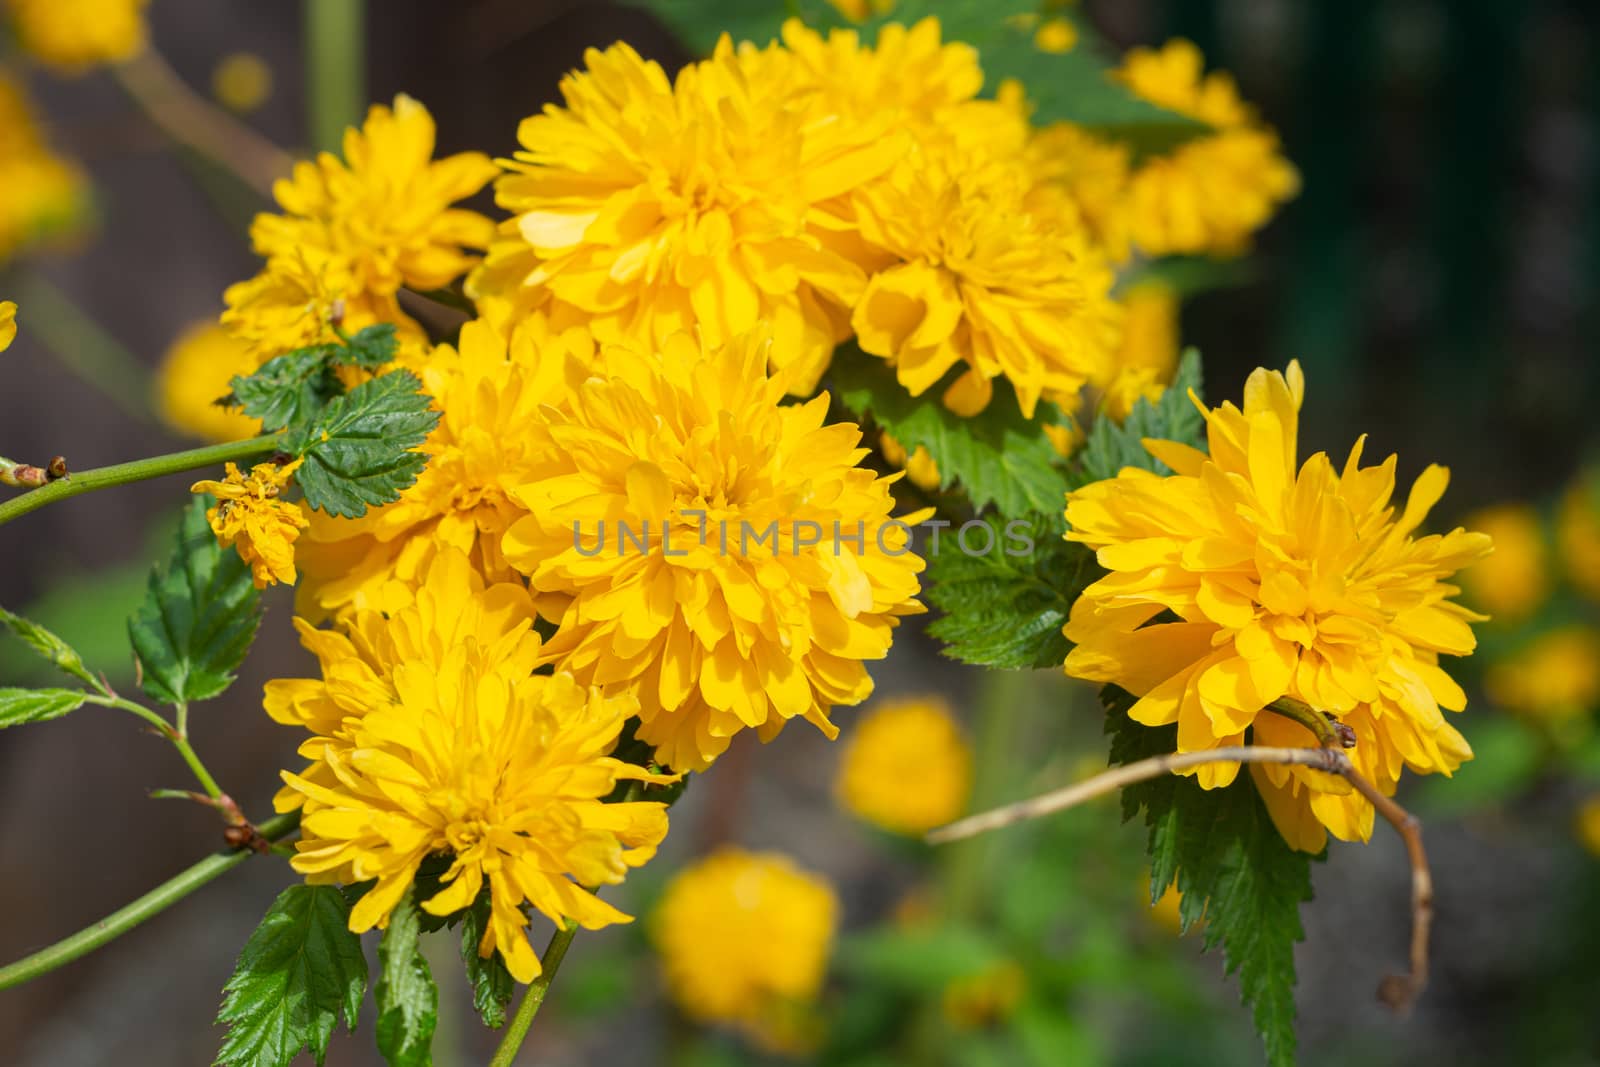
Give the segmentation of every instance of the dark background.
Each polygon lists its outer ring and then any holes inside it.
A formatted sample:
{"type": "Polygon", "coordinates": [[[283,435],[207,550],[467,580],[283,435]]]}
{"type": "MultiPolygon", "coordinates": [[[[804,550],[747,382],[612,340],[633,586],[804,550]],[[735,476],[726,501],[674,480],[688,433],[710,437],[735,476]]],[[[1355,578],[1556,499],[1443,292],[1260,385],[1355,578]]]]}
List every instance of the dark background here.
{"type": "MultiPolygon", "coordinates": [[[[1358,433],[1369,433],[1368,457],[1399,451],[1402,485],[1435,460],[1456,475],[1439,521],[1507,496],[1542,498],[1567,483],[1595,442],[1600,373],[1594,339],[1600,309],[1600,5],[1577,2],[1172,2],[1089,3],[1106,34],[1123,45],[1189,35],[1263,109],[1305,175],[1304,191],[1261,238],[1250,283],[1197,296],[1184,310],[1184,340],[1202,348],[1211,398],[1236,397],[1250,368],[1301,359],[1309,380],[1303,442],[1342,456],[1358,433]]],[[[1309,938],[1298,954],[1305,1061],[1600,1063],[1600,988],[1576,947],[1596,932],[1593,864],[1565,845],[1572,788],[1550,782],[1503,810],[1429,822],[1440,895],[1434,986],[1409,1022],[1391,1021],[1371,1001],[1376,974],[1399,963],[1406,874],[1398,845],[1382,834],[1371,848],[1335,847],[1305,914],[1309,938]]],[[[183,768],[167,747],[106,710],[87,709],[56,725],[0,734],[0,957],[14,958],[105,915],[216,844],[211,814],[143,799],[146,787],[180,784],[183,768]]],[[[99,229],[79,254],[47,262],[45,272],[150,366],[187,322],[218,313],[222,288],[256,271],[241,229],[258,204],[196,177],[101,73],[72,81],[31,78],[59,148],[83,160],[96,180],[99,229]]],[[[0,994],[0,1063],[22,1065],[203,1064],[214,1054],[217,995],[241,943],[286,876],[280,865],[253,863],[110,947],[31,985],[0,994]]],[[[370,9],[370,98],[383,101],[402,89],[427,103],[440,124],[440,151],[512,151],[517,121],[554,97],[558,76],[618,36],[670,64],[685,55],[648,17],[604,3],[382,1],[370,9]]],[[[718,839],[785,850],[837,879],[852,915],[885,898],[897,872],[830,804],[836,751],[798,726],[773,750],[745,744],[678,808],[661,869],[718,839]]],[[[182,477],[60,504],[0,531],[0,602],[21,609],[64,581],[101,596],[113,629],[139,595],[126,566],[152,558],[151,535],[186,496],[182,477]]],[[[0,371],[0,451],[19,459],[64,453],[79,469],[172,449],[182,443],[76,380],[30,336],[25,304],[22,335],[0,371]]],[[[250,122],[285,147],[305,144],[298,4],[219,0],[154,0],[153,41],[193,86],[204,87],[222,54],[249,49],[272,63],[277,93],[250,122]]],[[[249,811],[263,811],[296,742],[258,710],[261,681],[308,669],[290,634],[288,598],[279,591],[240,684],[197,716],[196,745],[249,811]]],[[[540,1019],[526,1063],[647,1062],[662,1020],[648,998],[605,1026],[540,1019]]],[[[960,698],[971,679],[908,638],[879,676],[883,691],[935,685],[960,698]]],[[[483,1040],[458,1012],[449,1044],[471,1063],[485,1059],[483,1040]]],[[[373,1063],[370,1039],[336,1039],[330,1064],[373,1063]]],[[[1218,983],[1219,960],[1195,967],[1196,982],[1218,983]]],[[[1242,1032],[1243,1013],[1229,1008],[1217,1026],[1242,1032]]]]}

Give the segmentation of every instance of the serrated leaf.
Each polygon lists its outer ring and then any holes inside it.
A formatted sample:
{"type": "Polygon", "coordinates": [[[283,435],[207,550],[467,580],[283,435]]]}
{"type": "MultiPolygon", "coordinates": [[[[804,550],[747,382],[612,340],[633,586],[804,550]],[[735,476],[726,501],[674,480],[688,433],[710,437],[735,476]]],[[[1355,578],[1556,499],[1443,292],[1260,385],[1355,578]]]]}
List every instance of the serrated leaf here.
{"type": "Polygon", "coordinates": [[[1163,474],[1171,473],[1170,469],[1149,453],[1142,443],[1145,438],[1175,441],[1205,451],[1204,420],[1188,395],[1191,388],[1199,397],[1202,384],[1199,352],[1191,347],[1183,353],[1173,381],[1155,404],[1141,397],[1120,425],[1110,418],[1102,417],[1096,419],[1082,447],[1074,454],[1071,484],[1075,487],[1116,476],[1125,467],[1135,467],[1163,474]]]}
{"type": "Polygon", "coordinates": [[[86,700],[86,694],[80,691],[63,689],[50,689],[34,690],[14,688],[0,688],[0,729],[30,723],[41,722],[59,718],[80,707],[86,700]]]}
{"type": "Polygon", "coordinates": [[[944,643],[943,654],[974,665],[1008,669],[1060,667],[1071,647],[1061,631],[1075,599],[1100,572],[1090,550],[1078,543],[1063,541],[1064,524],[1060,516],[1035,514],[1003,524],[994,518],[981,519],[991,527],[988,534],[972,540],[975,547],[992,537],[993,550],[981,555],[946,547],[953,535],[947,531],[941,539],[941,551],[929,553],[927,599],[944,614],[928,628],[930,633],[944,643]]]}
{"type": "Polygon", "coordinates": [[[63,672],[97,688],[99,684],[86,667],[80,654],[54,633],[35,622],[0,607],[0,624],[9,629],[30,646],[43,658],[63,672]]]}
{"type": "Polygon", "coordinates": [[[421,382],[412,372],[401,370],[384,374],[329,402],[312,422],[293,429],[285,439],[284,450],[305,460],[295,475],[308,505],[339,517],[359,517],[369,508],[398,500],[401,491],[413,484],[429,458],[417,451],[437,423],[440,413],[430,408],[431,398],[420,391],[421,382]]]}
{"type": "Polygon", "coordinates": [[[359,937],[348,929],[350,909],[338,887],[295,885],[281,892],[245,946],[227,986],[218,1020],[229,1028],[216,1062],[223,1067],[286,1067],[303,1051],[310,1051],[318,1064],[323,1064],[331,1035],[341,1020],[354,1031],[369,972],[359,937]]]}
{"type": "MultiPolygon", "coordinates": [[[[1149,834],[1152,904],[1175,882],[1181,897],[1180,916],[1185,929],[1204,915],[1204,949],[1222,946],[1227,973],[1237,973],[1243,1002],[1250,1005],[1271,1065],[1282,1067],[1295,1063],[1294,945],[1305,937],[1299,916],[1300,904],[1311,899],[1310,856],[1291,848],[1276,830],[1249,773],[1243,770],[1229,787],[1204,791],[1192,777],[1168,775],[1124,789],[1123,814],[1128,819],[1143,809],[1149,834]]],[[[1127,717],[1135,698],[1117,687],[1107,686],[1101,696],[1107,708],[1107,733],[1111,735],[1111,761],[1115,766],[1176,750],[1176,725],[1151,729],[1127,717]]]]}
{"type": "Polygon", "coordinates": [[[338,346],[332,356],[334,362],[367,370],[376,370],[394,360],[398,345],[395,325],[391,323],[379,323],[365,327],[347,339],[345,344],[338,346]]]}
{"type": "Polygon", "coordinates": [[[420,947],[421,912],[416,903],[417,892],[414,885],[402,898],[391,913],[379,947],[380,974],[374,988],[378,1015],[376,1035],[378,1049],[391,1067],[431,1067],[431,1040],[437,1025],[438,991],[420,947]]]}
{"type": "Polygon", "coordinates": [[[143,673],[143,689],[153,699],[169,704],[186,703],[213,698],[227,689],[255,637],[259,621],[259,593],[253,583],[249,566],[234,551],[222,549],[206,520],[206,509],[214,501],[208,496],[197,496],[187,505],[180,524],[176,549],[167,562],[150,573],[145,601],[128,621],[128,633],[143,673]]]}
{"type": "Polygon", "coordinates": [[[893,369],[884,360],[864,354],[850,344],[836,352],[829,374],[839,401],[858,415],[868,415],[910,451],[923,446],[938,465],[944,489],[960,484],[977,511],[992,503],[1003,516],[1018,516],[1033,512],[1047,513],[1062,509],[1067,482],[1054,449],[1039,425],[1023,417],[1010,386],[997,378],[992,400],[984,411],[973,417],[958,416],[943,405],[939,385],[914,398],[896,380],[893,369]]]}
{"type": "Polygon", "coordinates": [[[335,353],[345,350],[343,346],[328,344],[299,349],[272,359],[251,375],[234,377],[230,383],[233,395],[227,399],[241,407],[245,416],[260,419],[266,432],[272,432],[298,424],[315,416],[326,403],[342,391],[342,385],[330,369],[335,353]]]}
{"type": "Polygon", "coordinates": [[[478,949],[489,920],[490,904],[486,894],[481,896],[463,915],[461,953],[472,988],[474,1006],[486,1026],[492,1029],[500,1029],[506,1021],[506,1011],[513,994],[515,983],[497,950],[486,958],[479,955],[478,949]]]}

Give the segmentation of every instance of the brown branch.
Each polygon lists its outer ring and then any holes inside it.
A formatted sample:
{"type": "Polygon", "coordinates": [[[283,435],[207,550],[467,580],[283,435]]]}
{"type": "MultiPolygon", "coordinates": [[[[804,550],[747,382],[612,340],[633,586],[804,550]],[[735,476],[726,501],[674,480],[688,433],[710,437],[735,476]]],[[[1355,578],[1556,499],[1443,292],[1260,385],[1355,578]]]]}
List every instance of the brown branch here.
{"type": "Polygon", "coordinates": [[[969,817],[930,832],[925,839],[932,844],[948,843],[1058,812],[1133,784],[1179,771],[1215,763],[1231,762],[1306,766],[1344,777],[1397,830],[1405,844],[1412,872],[1412,927],[1409,974],[1386,976],[1379,988],[1379,998],[1396,1012],[1407,1012],[1425,986],[1428,973],[1428,946],[1433,906],[1432,880],[1422,842],[1420,822],[1358,772],[1341,748],[1296,748],[1237,746],[1158,756],[1114,768],[1066,788],[969,817]]]}
{"type": "Polygon", "coordinates": [[[132,58],[110,68],[122,86],[148,117],[172,139],[235,175],[248,186],[270,199],[274,181],[291,173],[293,158],[258,132],[224,112],[188,86],[159,53],[149,47],[132,58]]]}

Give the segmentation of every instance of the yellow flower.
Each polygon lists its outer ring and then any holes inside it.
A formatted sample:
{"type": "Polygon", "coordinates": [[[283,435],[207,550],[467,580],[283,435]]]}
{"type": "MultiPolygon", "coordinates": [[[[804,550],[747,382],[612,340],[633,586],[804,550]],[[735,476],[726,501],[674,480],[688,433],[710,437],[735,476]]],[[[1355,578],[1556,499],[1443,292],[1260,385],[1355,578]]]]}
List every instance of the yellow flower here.
{"type": "Polygon", "coordinates": [[[883,119],[873,123],[818,120],[796,83],[793,59],[779,47],[735,49],[725,37],[708,60],[685,67],[674,80],[623,42],[585,55],[586,69],[562,80],[564,103],[524,120],[518,134],[522,148],[497,184],[497,203],[513,213],[468,288],[487,317],[502,326],[537,307],[548,307],[557,321],[581,313],[599,341],[658,345],[675,332],[697,330],[713,345],[762,325],[777,339],[771,355],[794,369],[789,385],[800,395],[812,391],[838,342],[848,335],[848,310],[864,284],[863,270],[813,233],[813,209],[881,173],[904,148],[883,119]]]}
{"type": "Polygon", "coordinates": [[[1000,1025],[1009,1020],[1022,1000],[1027,990],[1026,974],[1018,964],[1010,960],[1001,960],[969,976],[950,981],[941,993],[941,1014],[956,1030],[972,1030],[1000,1025]]]}
{"type": "Polygon", "coordinates": [[[1130,253],[1129,184],[1132,165],[1132,149],[1125,143],[1103,139],[1076,124],[1059,122],[1034,132],[1026,150],[1028,159],[1040,181],[1059,187],[1068,195],[1095,241],[1115,264],[1128,260],[1130,253]]]}
{"type": "Polygon", "coordinates": [[[458,347],[439,345],[416,368],[442,419],[423,448],[431,458],[416,482],[394,502],[352,520],[314,513],[298,559],[306,577],[299,594],[300,611],[313,619],[370,603],[371,594],[392,578],[413,582],[440,547],[451,546],[471,556],[476,570],[491,582],[513,577],[500,550],[504,531],[527,511],[510,497],[516,487],[553,471],[553,447],[538,411],[542,405],[558,403],[578,365],[560,340],[539,333],[537,320],[524,324],[509,344],[486,322],[473,321],[462,328],[458,347]]]}
{"type": "MultiPolygon", "coordinates": [[[[1469,655],[1476,643],[1468,623],[1482,618],[1449,600],[1458,591],[1444,579],[1489,551],[1489,537],[1459,529],[1445,536],[1413,536],[1449,481],[1445,469],[1432,465],[1418,478],[1401,513],[1390,505],[1397,460],[1362,468],[1360,440],[1340,472],[1323,452],[1297,463],[1297,422],[1305,385],[1297,363],[1286,375],[1257,369],[1246,382],[1243,411],[1229,403],[1206,410],[1210,455],[1173,442],[1147,441],[1145,446],[1177,473],[1165,477],[1134,467],[1068,495],[1068,537],[1094,548],[1109,574],[1089,587],[1073,608],[1064,632],[1076,645],[1065,661],[1068,674],[1120,686],[1138,698],[1129,716],[1147,727],[1177,723],[1177,750],[1202,751],[1245,742],[1273,746],[1313,746],[1310,731],[1266,707],[1286,695],[1339,717],[1357,735],[1350,759],[1385,795],[1394,792],[1403,765],[1419,773],[1452,772],[1472,751],[1440,711],[1464,708],[1465,694],[1438,664],[1439,655],[1469,655]]],[[[1292,846],[1315,853],[1324,845],[1326,830],[1347,841],[1369,837],[1374,809],[1341,778],[1298,767],[1255,765],[1251,771],[1277,827],[1292,846]]],[[[1239,764],[1201,766],[1194,774],[1204,789],[1231,784],[1239,764]]]]}
{"type": "Polygon", "coordinates": [[[1105,388],[1104,412],[1117,421],[1125,419],[1139,399],[1158,401],[1175,374],[1179,355],[1179,315],[1181,303],[1176,292],[1161,282],[1150,281],[1133,286],[1122,299],[1125,313],[1122,343],[1115,362],[1115,374],[1105,388]]]}
{"type": "Polygon", "coordinates": [[[23,88],[0,67],[0,191],[0,267],[15,255],[54,240],[73,236],[85,218],[89,195],[87,178],[77,166],[55,155],[44,139],[23,88]]]}
{"type": "Polygon", "coordinates": [[[1592,472],[1570,489],[1563,497],[1558,515],[1556,532],[1563,563],[1568,579],[1578,591],[1593,600],[1600,601],[1600,491],[1595,490],[1592,472]]]}
{"type": "Polygon", "coordinates": [[[272,463],[256,464],[247,477],[234,463],[227,463],[225,480],[203,480],[191,486],[192,493],[210,493],[219,501],[207,511],[207,521],[223,547],[236,547],[241,558],[251,566],[254,583],[258,589],[275,583],[293,584],[296,579],[293,544],[308,523],[298,504],[278,499],[302,461],[298,460],[281,467],[272,463]]]}
{"type": "Polygon", "coordinates": [[[223,58],[214,69],[212,79],[212,91],[215,98],[230,110],[243,114],[256,111],[270,98],[273,88],[273,74],[271,68],[261,56],[250,52],[232,52],[223,58]]]}
{"type": "Polygon", "coordinates": [[[843,806],[861,819],[892,832],[914,836],[952,821],[965,811],[971,786],[971,751],[948,705],[937,696],[887,701],[861,717],[845,746],[835,792],[843,806]]]}
{"type": "Polygon", "coordinates": [[[1591,712],[1600,701],[1600,631],[1585,625],[1571,625],[1542,634],[1518,653],[1491,666],[1485,675],[1485,690],[1493,701],[1511,710],[1554,723],[1591,712]]]}
{"type": "Polygon", "coordinates": [[[1600,858],[1600,794],[1596,794],[1585,800],[1580,808],[1578,816],[1578,835],[1581,842],[1592,855],[1600,858]]]}
{"type": "Polygon", "coordinates": [[[503,555],[542,592],[571,599],[545,655],[580,680],[636,696],[641,706],[638,736],[656,747],[657,760],[678,770],[705,770],[741,729],[754,728],[768,741],[792,718],[803,718],[836,737],[828,708],[865,700],[873,685],[862,661],[886,656],[899,616],[924,610],[916,600],[923,563],[910,549],[908,524],[891,519],[890,481],[856,465],[866,454],[855,424],[826,424],[827,394],[800,405],[782,405],[783,382],[767,376],[768,343],[754,336],[708,350],[682,334],[669,339],[658,356],[617,347],[602,353],[603,373],[590,377],[548,418],[565,470],[512,491],[527,514],[504,534],[503,555]]]}
{"type": "Polygon", "coordinates": [[[0,301],[0,352],[5,351],[13,342],[17,333],[16,319],[17,305],[11,301],[0,301]]]}
{"type": "Polygon", "coordinates": [[[1146,909],[1149,918],[1160,928],[1174,935],[1181,935],[1183,931],[1181,913],[1181,895],[1175,885],[1169,885],[1160,898],[1152,905],[1150,901],[1150,880],[1148,873],[1143,880],[1139,895],[1139,899],[1146,909]]]}
{"type": "Polygon", "coordinates": [[[775,1022],[816,1001],[825,976],[838,914],[837,898],[827,882],[801,870],[783,855],[724,848],[678,873],[668,885],[649,922],[649,933],[660,957],[668,995],[688,1017],[698,1022],[736,1024],[759,1040],[770,1040],[775,1022]]]}
{"type": "Polygon", "coordinates": [[[350,748],[327,746],[320,752],[334,783],[326,786],[286,771],[283,780],[306,797],[294,868],[318,880],[376,881],[352,909],[349,928],[357,932],[383,926],[428,856],[447,851],[452,857],[440,891],[420,903],[429,914],[448,915],[470,905],[487,883],[492,914],[478,949],[484,957],[498,950],[513,978],[528,983],[542,971],[528,939],[523,904],[529,904],[559,926],[569,919],[590,930],[630,919],[585,888],[622,882],[627,870],[649,860],[668,829],[664,804],[602,802],[620,780],[669,781],[608,756],[633,706],[625,699],[607,699],[564,674],[536,676],[484,666],[468,647],[454,647],[439,664],[407,661],[392,671],[396,702],[372,705],[351,729],[350,748]]]}
{"type": "Polygon", "coordinates": [[[14,16],[20,42],[25,49],[49,65],[67,73],[79,73],[93,66],[129,58],[143,49],[146,39],[146,28],[142,12],[149,0],[6,0],[14,16]]]}
{"type": "Polygon", "coordinates": [[[1467,525],[1488,534],[1494,542],[1495,550],[1492,556],[1463,573],[1462,582],[1468,602],[1502,622],[1514,622],[1527,617],[1546,600],[1549,590],[1545,538],[1539,515],[1533,507],[1522,503],[1507,503],[1478,510],[1464,520],[1467,525]]]}
{"type": "Polygon", "coordinates": [[[911,483],[927,491],[937,491],[943,482],[936,462],[924,447],[919,445],[909,456],[901,443],[886,432],[880,433],[880,450],[888,463],[904,470],[911,483]]]}
{"type": "Polygon", "coordinates": [[[1135,243],[1149,256],[1179,253],[1235,253],[1245,248],[1251,234],[1268,221],[1278,206],[1298,193],[1299,175],[1279,152],[1277,138],[1240,99],[1232,78],[1224,73],[1203,74],[1203,57],[1191,42],[1173,39],[1160,49],[1132,49],[1117,75],[1138,97],[1209,124],[1216,130],[1182,143],[1171,153],[1148,158],[1132,174],[1128,218],[1135,243]]]}
{"type": "Polygon", "coordinates": [[[364,298],[353,290],[349,277],[340,265],[311,250],[271,260],[258,275],[228,287],[223,296],[227,307],[219,320],[230,335],[245,343],[258,366],[288,351],[337,340],[332,325],[337,322],[350,333],[382,321],[396,322],[403,343],[418,339],[413,325],[389,316],[399,316],[398,305],[364,298]]]}
{"type": "Polygon", "coordinates": [[[246,346],[209,319],[189,326],[170,347],[158,372],[156,405],[161,418],[171,427],[187,435],[218,443],[245,439],[261,433],[260,422],[245,416],[242,412],[219,405],[217,401],[228,394],[232,377],[251,374],[257,367],[246,346]]]}
{"type": "Polygon", "coordinates": [[[1014,387],[1024,414],[1031,417],[1040,398],[1072,406],[1084,382],[1104,375],[1116,339],[1118,310],[1109,297],[1112,273],[1082,227],[1055,211],[1039,211],[1029,200],[1033,188],[1021,166],[975,166],[966,152],[915,153],[885,179],[858,191],[861,235],[895,261],[871,278],[851,318],[861,349],[891,361],[900,383],[919,396],[960,364],[967,369],[943,394],[946,405],[960,414],[975,414],[990,403],[993,379],[1004,375],[1014,387]]]}
{"type": "MultiPolygon", "coordinates": [[[[346,130],[343,161],[329,152],[297,164],[292,176],[276,182],[273,193],[284,214],[258,214],[250,231],[255,250],[269,261],[262,276],[229,289],[226,297],[235,316],[278,314],[290,323],[323,304],[313,295],[325,292],[344,303],[347,328],[356,329],[373,321],[396,322],[403,335],[421,340],[421,328],[401,311],[396,295],[402,286],[423,291],[444,287],[466,272],[477,259],[470,251],[487,246],[494,225],[479,213],[450,206],[478,192],[497,172],[491,160],[481,153],[464,153],[434,161],[435,125],[425,106],[401,94],[392,109],[374,104],[362,128],[346,130]]],[[[256,329],[250,339],[265,344],[274,339],[268,331],[256,329]]],[[[324,327],[315,321],[301,326],[317,336],[324,327]]]]}
{"type": "MultiPolygon", "coordinates": [[[[537,665],[541,642],[532,628],[536,614],[534,600],[521,580],[488,585],[462,551],[444,546],[413,582],[391,581],[372,591],[370,604],[344,615],[336,629],[318,629],[305,617],[294,619],[304,647],[320,661],[321,679],[276,679],[265,686],[264,708],[279,723],[302,726],[316,737],[301,748],[301,754],[318,761],[329,746],[347,753],[354,740],[353,729],[370,709],[399,703],[394,673],[401,665],[439,666],[453,650],[464,649],[473,666],[502,670],[511,676],[529,676],[537,665]]],[[[315,762],[301,774],[308,780],[334,786],[327,763],[315,762]]],[[[300,807],[303,795],[286,787],[275,800],[279,811],[300,807]]]]}
{"type": "Polygon", "coordinates": [[[1075,25],[1069,20],[1063,17],[1056,17],[1047,20],[1039,26],[1034,35],[1034,45],[1041,51],[1052,54],[1066,54],[1076,47],[1079,40],[1079,34],[1075,25]]]}

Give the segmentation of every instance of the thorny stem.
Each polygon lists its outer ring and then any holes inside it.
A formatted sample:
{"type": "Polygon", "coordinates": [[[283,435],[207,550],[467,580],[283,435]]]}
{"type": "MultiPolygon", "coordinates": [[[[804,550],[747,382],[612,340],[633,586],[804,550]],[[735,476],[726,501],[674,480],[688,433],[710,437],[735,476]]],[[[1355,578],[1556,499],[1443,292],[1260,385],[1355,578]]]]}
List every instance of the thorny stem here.
{"type": "Polygon", "coordinates": [[[244,123],[238,121],[190,88],[159,53],[148,47],[138,55],[110,68],[122,87],[152,121],[170,138],[238,177],[246,185],[269,199],[275,179],[289,174],[294,164],[291,156],[244,123]]]}
{"type": "Polygon", "coordinates": [[[541,972],[530,985],[515,1015],[508,1024],[505,1034],[490,1063],[490,1067],[511,1067],[533,1021],[544,1001],[550,985],[561,965],[578,929],[577,924],[570,919],[554,933],[541,959],[541,972]]]}
{"type": "MultiPolygon", "coordinates": [[[[46,974],[75,960],[119,937],[241,863],[253,853],[247,848],[213,854],[115,912],[73,935],[25,958],[0,969],[0,990],[10,988],[46,974]]],[[[262,823],[258,830],[265,840],[277,841],[291,834],[299,825],[299,812],[290,812],[262,823]]]]}
{"type": "Polygon", "coordinates": [[[278,449],[281,435],[269,434],[243,441],[210,446],[79,472],[0,503],[0,526],[53,502],[93,491],[208,467],[214,467],[229,461],[241,461],[273,453],[278,449]]]}
{"type": "Polygon", "coordinates": [[[927,840],[934,845],[954,841],[1054,813],[1136,783],[1207,764],[1231,762],[1306,766],[1342,776],[1393,826],[1403,839],[1412,871],[1412,933],[1409,951],[1410,973],[1386,976],[1379,988],[1380,999],[1397,1012],[1407,1011],[1424,989],[1428,973],[1428,945],[1433,906],[1432,880],[1421,837],[1421,823],[1357,771],[1341,748],[1287,748],[1256,746],[1235,746],[1202,751],[1164,755],[1113,768],[1072,786],[966,818],[928,833],[927,840]]]}

